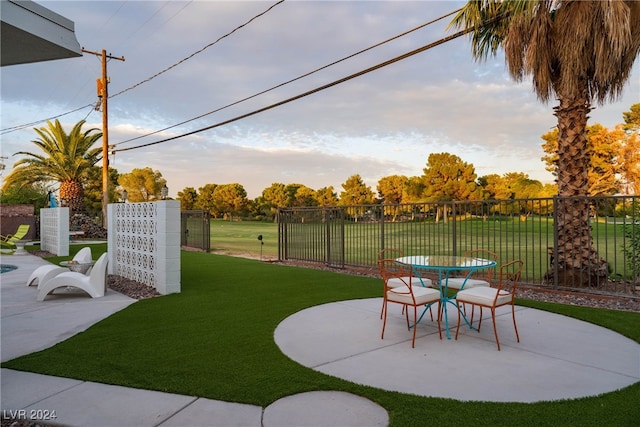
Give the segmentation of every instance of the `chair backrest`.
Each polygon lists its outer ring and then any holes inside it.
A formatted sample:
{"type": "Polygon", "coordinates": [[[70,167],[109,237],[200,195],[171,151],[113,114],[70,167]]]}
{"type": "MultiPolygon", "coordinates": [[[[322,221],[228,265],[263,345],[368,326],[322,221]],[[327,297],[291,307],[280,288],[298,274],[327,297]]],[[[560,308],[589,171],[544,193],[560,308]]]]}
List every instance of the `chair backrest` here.
{"type": "Polygon", "coordinates": [[[92,261],[92,255],[91,248],[89,247],[83,247],[83,248],[79,250],[73,258],[74,261],[83,262],[88,262],[92,261]]]}
{"type": "Polygon", "coordinates": [[[389,280],[394,279],[398,280],[408,287],[411,287],[412,275],[412,269],[411,265],[399,262],[394,259],[381,259],[378,263],[380,271],[385,287],[385,291],[389,289],[395,289],[399,285],[389,286],[388,285],[389,280]]]}
{"type": "Polygon", "coordinates": [[[27,224],[23,224],[18,227],[18,228],[16,232],[7,241],[14,242],[22,239],[28,234],[30,227],[31,226],[27,224]]]}
{"type": "Polygon", "coordinates": [[[522,260],[514,260],[500,266],[499,273],[498,289],[497,296],[502,293],[509,292],[515,296],[516,289],[520,278],[524,263],[522,260]]]}
{"type": "Polygon", "coordinates": [[[106,286],[106,282],[108,259],[106,251],[98,259],[94,265],[89,277],[89,281],[92,287],[96,289],[102,289],[106,286]]]}
{"type": "MultiPolygon", "coordinates": [[[[498,254],[488,249],[479,248],[477,249],[468,250],[464,252],[464,256],[469,257],[488,259],[498,262],[498,254]]],[[[471,277],[479,279],[484,279],[491,283],[493,278],[494,272],[494,268],[484,269],[475,271],[471,277]]]]}
{"type": "Polygon", "coordinates": [[[404,256],[404,255],[403,251],[398,249],[392,248],[382,248],[378,253],[378,260],[393,259],[398,258],[404,256]]]}

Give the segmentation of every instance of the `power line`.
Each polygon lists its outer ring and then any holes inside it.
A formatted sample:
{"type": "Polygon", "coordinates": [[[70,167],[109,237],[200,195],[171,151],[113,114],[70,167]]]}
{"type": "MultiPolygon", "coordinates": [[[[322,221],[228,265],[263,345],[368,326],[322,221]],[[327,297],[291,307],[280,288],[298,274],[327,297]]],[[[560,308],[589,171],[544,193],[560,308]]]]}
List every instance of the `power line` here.
{"type": "Polygon", "coordinates": [[[434,23],[460,11],[462,9],[458,9],[432,20],[378,43],[316,69],[254,94],[195,117],[161,129],[116,143],[115,146],[130,142],[159,133],[204,117],[254,98],[311,75],[354,57],[416,31],[434,23]]]}
{"type": "Polygon", "coordinates": [[[475,30],[474,28],[468,28],[406,53],[363,70],[321,86],[259,109],[194,131],[161,140],[132,147],[113,150],[113,153],[132,150],[159,144],[188,136],[218,127],[261,113],[286,104],[348,81],[405,59],[459,37],[475,30]]]}
{"type": "Polygon", "coordinates": [[[125,93],[141,85],[150,81],[174,68],[195,56],[229,36],[258,18],[264,15],[277,6],[286,0],[281,0],[269,7],[269,8],[255,16],[243,24],[238,26],[231,31],[215,40],[215,41],[208,44],[202,48],[183,59],[148,78],[113,95],[112,98],[125,93]]]}
{"type": "MultiPolygon", "coordinates": [[[[246,22],[238,26],[231,31],[220,37],[215,41],[209,44],[167,68],[144,80],[109,97],[112,98],[131,90],[153,79],[183,63],[229,36],[258,18],[264,15],[277,6],[286,0],[280,0],[262,12],[250,19],[246,22]]],[[[19,130],[73,113],[90,106],[93,108],[94,104],[92,103],[78,108],[71,111],[47,118],[21,125],[14,126],[9,128],[0,129],[0,135],[3,134],[13,132],[19,130]]],[[[122,4],[118,10],[119,11],[122,6],[122,4]]],[[[180,11],[185,8],[183,7],[180,11]]]]}
{"type": "Polygon", "coordinates": [[[5,134],[9,133],[29,127],[64,116],[81,110],[90,106],[92,110],[95,104],[91,103],[93,104],[83,105],[83,106],[65,113],[54,116],[36,121],[0,130],[0,134],[4,135],[5,134]]]}

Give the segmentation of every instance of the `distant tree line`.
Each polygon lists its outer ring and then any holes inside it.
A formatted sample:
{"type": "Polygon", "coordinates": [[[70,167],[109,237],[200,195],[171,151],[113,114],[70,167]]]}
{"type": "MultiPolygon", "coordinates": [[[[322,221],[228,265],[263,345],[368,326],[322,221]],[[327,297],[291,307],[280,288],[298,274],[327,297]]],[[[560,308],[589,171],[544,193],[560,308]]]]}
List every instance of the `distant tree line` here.
{"type": "MultiPolygon", "coordinates": [[[[216,218],[246,217],[273,220],[279,207],[419,203],[458,200],[520,199],[552,197],[557,194],[557,185],[543,184],[522,172],[476,176],[474,165],[453,154],[443,152],[429,154],[422,176],[393,175],[382,177],[374,190],[364,182],[359,174],[352,175],[343,183],[339,194],[332,185],[315,190],[301,183],[274,183],[263,189],[261,195],[251,201],[241,183],[216,184],[210,183],[198,188],[187,187],[176,194],[183,210],[203,209],[216,218]]],[[[598,124],[587,127],[588,148],[590,152],[589,178],[591,195],[640,194],[640,104],[634,104],[629,111],[623,113],[624,123],[610,130],[598,124]]],[[[74,209],[95,212],[101,211],[102,195],[102,167],[94,165],[100,158],[88,143],[96,143],[96,129],[81,133],[81,121],[68,136],[57,122],[39,130],[40,139],[33,142],[48,149],[52,158],[56,149],[67,145],[82,146],[88,160],[78,163],[84,167],[71,177],[82,185],[66,185],[73,190],[69,200],[77,201],[81,194],[83,203],[74,209]]],[[[23,152],[31,162],[23,159],[16,163],[19,173],[13,172],[7,178],[0,194],[0,202],[7,204],[25,203],[34,204],[38,208],[47,206],[47,191],[55,190],[56,176],[66,177],[58,166],[48,175],[41,170],[49,166],[42,155],[23,152]],[[29,173],[30,168],[37,168],[37,174],[29,173]],[[33,176],[42,177],[34,181],[33,176]]],[[[109,168],[110,188],[109,201],[116,202],[128,201],[133,202],[160,200],[162,188],[167,182],[159,171],[146,167],[133,169],[130,173],[120,174],[113,168],[109,168]]],[[[544,155],[541,160],[552,174],[557,174],[557,146],[558,130],[554,130],[542,135],[544,155]]]]}

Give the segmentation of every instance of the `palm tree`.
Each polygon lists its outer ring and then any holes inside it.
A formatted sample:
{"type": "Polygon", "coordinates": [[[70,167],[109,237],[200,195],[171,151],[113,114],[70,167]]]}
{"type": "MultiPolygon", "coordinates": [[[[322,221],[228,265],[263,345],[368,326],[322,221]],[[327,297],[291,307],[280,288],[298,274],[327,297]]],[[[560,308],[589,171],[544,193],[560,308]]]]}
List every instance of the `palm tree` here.
{"type": "Polygon", "coordinates": [[[602,260],[593,247],[589,222],[588,180],[589,160],[586,132],[588,116],[593,101],[603,104],[608,100],[614,100],[621,95],[640,49],[640,2],[619,0],[599,1],[556,0],[481,0],[468,2],[452,21],[451,25],[471,31],[473,54],[478,61],[496,53],[501,46],[504,50],[507,67],[514,80],[521,81],[527,76],[531,76],[535,93],[541,101],[546,102],[553,96],[558,99],[559,105],[554,108],[559,133],[558,142],[557,179],[559,200],[556,204],[558,233],[557,258],[560,274],[573,276],[585,284],[583,272],[587,273],[587,281],[599,283],[607,274],[602,260]]]}
{"type": "Polygon", "coordinates": [[[47,127],[34,128],[39,138],[32,141],[43,153],[39,154],[22,151],[13,154],[26,156],[15,163],[14,168],[4,181],[4,188],[14,184],[22,186],[37,183],[56,182],[60,184],[60,198],[62,206],[69,206],[71,212],[78,212],[84,210],[84,190],[83,183],[86,179],[88,170],[102,158],[102,147],[91,148],[103,135],[98,129],[94,128],[82,133],[83,120],[77,123],[69,134],[65,132],[58,120],[54,123],[47,121],[47,127]]]}

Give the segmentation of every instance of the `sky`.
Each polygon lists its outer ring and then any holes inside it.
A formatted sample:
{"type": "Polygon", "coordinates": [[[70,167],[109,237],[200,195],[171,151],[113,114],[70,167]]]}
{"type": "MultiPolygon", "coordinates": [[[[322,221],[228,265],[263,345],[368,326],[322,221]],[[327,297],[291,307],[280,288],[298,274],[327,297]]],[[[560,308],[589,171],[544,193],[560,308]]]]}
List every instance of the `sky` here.
{"type": "MultiPolygon", "coordinates": [[[[144,166],[159,171],[166,180],[171,198],[188,186],[197,189],[207,184],[241,183],[252,200],[273,183],[302,184],[315,189],[330,186],[339,194],[348,177],[358,173],[375,193],[378,179],[390,175],[421,176],[431,153],[449,152],[474,165],[477,176],[522,172],[544,183],[553,183],[553,176],[544,170],[541,136],[555,127],[554,101],[543,105],[533,93],[530,77],[516,83],[508,76],[502,51],[485,63],[473,60],[469,37],[461,37],[341,83],[256,114],[251,113],[324,86],[434,42],[455,32],[446,28],[451,16],[305,77],[299,77],[450,13],[465,4],[457,1],[295,1],[169,1],[36,1],[41,5],[75,22],[76,37],[83,48],[126,59],[108,61],[109,90],[109,144],[116,147],[109,164],[123,174],[144,166]]],[[[46,126],[45,121],[13,132],[6,130],[56,116],[67,130],[86,117],[85,130],[102,127],[102,113],[90,107],[60,115],[97,102],[96,79],[102,75],[99,57],[85,53],[81,58],[0,67],[0,154],[6,167],[2,179],[20,157],[12,155],[18,151],[36,152],[34,127],[46,126]]],[[[588,121],[613,128],[633,104],[640,102],[640,64],[637,60],[621,99],[595,108],[588,121]]]]}

